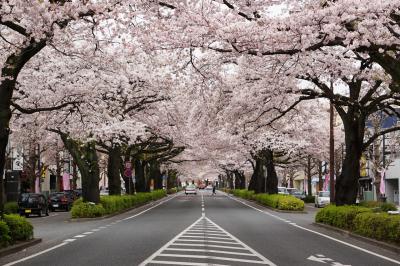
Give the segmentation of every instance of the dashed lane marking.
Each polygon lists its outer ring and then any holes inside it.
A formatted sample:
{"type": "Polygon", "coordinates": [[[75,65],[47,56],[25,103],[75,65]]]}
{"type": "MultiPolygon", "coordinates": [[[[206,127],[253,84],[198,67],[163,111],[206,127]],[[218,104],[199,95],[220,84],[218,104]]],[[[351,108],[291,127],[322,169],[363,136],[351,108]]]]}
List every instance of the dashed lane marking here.
{"type": "Polygon", "coordinates": [[[80,234],[82,235],[77,235],[73,237],[75,238],[82,238],[86,236],[87,235],[80,234]]]}
{"type": "Polygon", "coordinates": [[[257,264],[275,266],[275,264],[238,239],[206,217],[202,216],[195,222],[180,233],[140,264],[140,266],[159,264],[180,265],[223,265],[227,262],[246,263],[246,265],[257,264]],[[219,237],[207,236],[208,231],[207,226],[212,226],[213,229],[225,237],[219,237]],[[203,228],[203,236],[195,235],[189,232],[195,228],[203,228]],[[213,240],[215,239],[225,239],[227,241],[213,240]],[[212,243],[217,243],[217,245],[212,243]]]}
{"type": "Polygon", "coordinates": [[[64,242],[72,242],[78,240],[76,239],[68,239],[64,240],[64,242]]]}

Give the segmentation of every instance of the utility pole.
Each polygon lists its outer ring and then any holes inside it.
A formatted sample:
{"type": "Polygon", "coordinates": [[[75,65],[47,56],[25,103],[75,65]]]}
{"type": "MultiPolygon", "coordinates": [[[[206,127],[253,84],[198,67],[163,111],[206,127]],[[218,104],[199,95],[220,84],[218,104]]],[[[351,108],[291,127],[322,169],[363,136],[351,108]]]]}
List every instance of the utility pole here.
{"type": "MultiPolygon", "coordinates": [[[[330,163],[329,167],[330,179],[330,203],[334,203],[335,201],[335,188],[334,169],[334,120],[334,111],[332,101],[330,104],[330,137],[329,141],[330,147],[330,163]]],[[[332,91],[333,87],[331,82],[332,91]]]]}

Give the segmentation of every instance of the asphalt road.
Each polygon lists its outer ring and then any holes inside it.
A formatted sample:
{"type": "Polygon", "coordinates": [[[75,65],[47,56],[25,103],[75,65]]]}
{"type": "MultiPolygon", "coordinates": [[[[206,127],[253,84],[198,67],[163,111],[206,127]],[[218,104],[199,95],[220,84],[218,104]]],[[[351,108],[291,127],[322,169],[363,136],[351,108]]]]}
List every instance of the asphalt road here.
{"type": "Polygon", "coordinates": [[[205,191],[196,196],[179,194],[168,198],[147,208],[136,210],[110,218],[96,221],[70,222],[67,213],[52,213],[51,217],[31,219],[35,227],[35,236],[43,238],[43,243],[19,253],[0,259],[0,265],[213,265],[330,265],[334,266],[347,265],[373,266],[388,265],[400,265],[400,255],[312,225],[315,208],[308,206],[308,214],[277,213],[253,204],[247,203],[235,198],[229,197],[222,193],[212,197],[209,192],[205,191]]]}

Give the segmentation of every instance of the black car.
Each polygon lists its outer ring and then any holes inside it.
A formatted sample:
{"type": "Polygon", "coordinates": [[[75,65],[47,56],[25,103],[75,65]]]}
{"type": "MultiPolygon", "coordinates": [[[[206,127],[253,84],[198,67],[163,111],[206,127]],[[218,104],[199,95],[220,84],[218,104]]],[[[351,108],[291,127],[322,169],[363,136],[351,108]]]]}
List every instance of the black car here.
{"type": "Polygon", "coordinates": [[[57,192],[55,193],[50,194],[48,202],[48,206],[51,211],[58,209],[69,211],[73,203],[74,199],[74,195],[68,192],[57,192]]]}
{"type": "Polygon", "coordinates": [[[18,213],[27,217],[28,217],[32,214],[37,214],[35,215],[41,216],[45,215],[47,216],[49,215],[48,211],[48,207],[45,196],[43,194],[37,193],[22,193],[19,198],[18,203],[18,213]]]}

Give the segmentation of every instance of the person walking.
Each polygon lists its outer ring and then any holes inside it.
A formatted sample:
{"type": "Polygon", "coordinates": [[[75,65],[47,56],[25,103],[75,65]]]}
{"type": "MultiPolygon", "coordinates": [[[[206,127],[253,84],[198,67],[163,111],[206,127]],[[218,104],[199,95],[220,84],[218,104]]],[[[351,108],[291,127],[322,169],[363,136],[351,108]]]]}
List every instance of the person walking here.
{"type": "Polygon", "coordinates": [[[212,195],[216,195],[216,186],[214,182],[213,184],[212,191],[212,195]]]}

